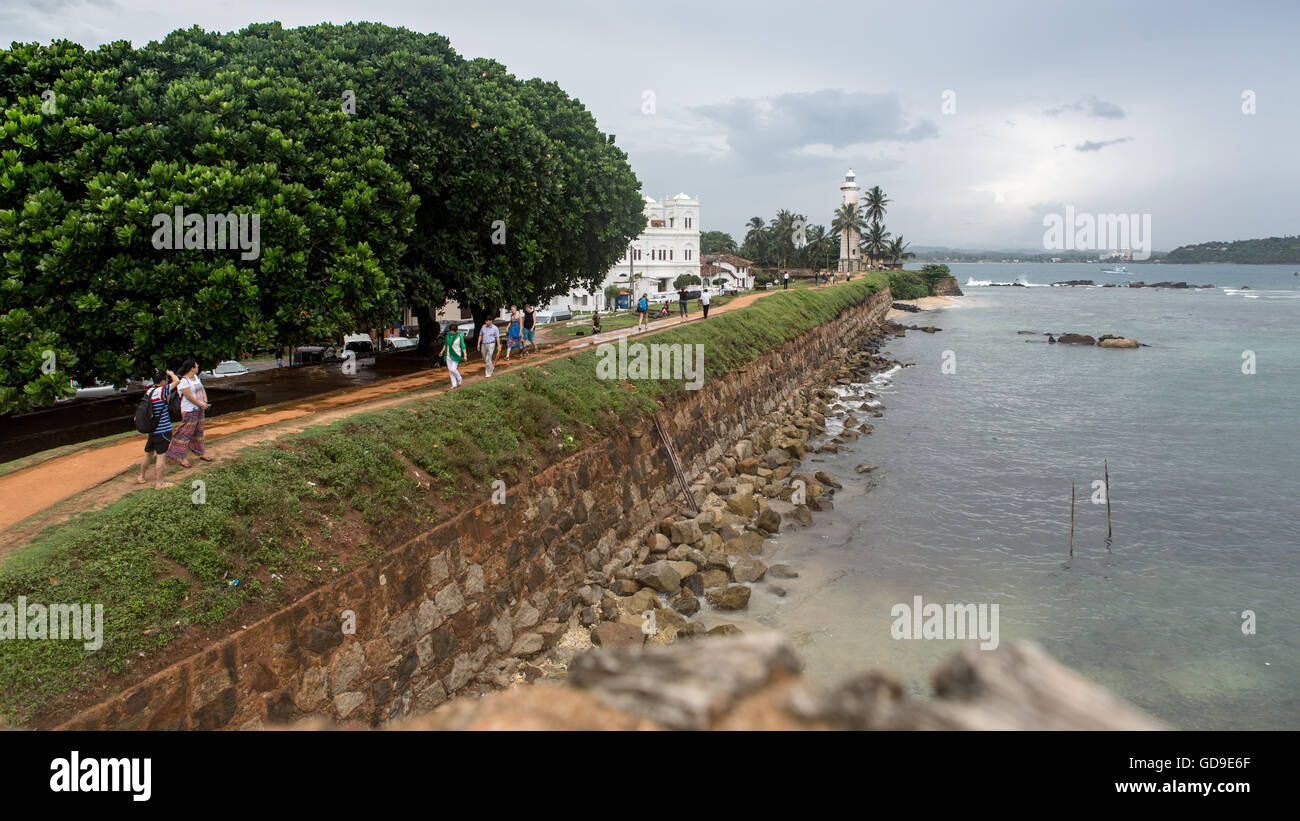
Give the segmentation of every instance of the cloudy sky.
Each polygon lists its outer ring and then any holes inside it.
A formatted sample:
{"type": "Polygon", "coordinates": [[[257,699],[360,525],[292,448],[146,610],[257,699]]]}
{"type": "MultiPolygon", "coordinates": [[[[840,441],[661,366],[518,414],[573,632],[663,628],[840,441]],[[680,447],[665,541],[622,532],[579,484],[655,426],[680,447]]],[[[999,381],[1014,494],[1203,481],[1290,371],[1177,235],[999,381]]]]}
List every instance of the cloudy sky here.
{"type": "Polygon", "coordinates": [[[879,183],[893,200],[886,222],[915,245],[978,248],[1041,248],[1044,216],[1072,204],[1079,213],[1149,213],[1157,251],[1192,242],[1300,233],[1300,4],[1294,0],[1221,2],[1145,0],[954,2],[777,2],[573,0],[365,0],[215,0],[198,4],[164,0],[3,0],[0,35],[4,42],[68,38],[90,46],[122,38],[140,44],[190,24],[223,31],[270,19],[293,25],[366,19],[445,35],[462,55],[495,57],[520,76],[552,79],[586,104],[627,153],[648,195],[658,198],[683,192],[702,197],[702,227],[741,235],[750,216],[769,218],[782,206],[805,214],[815,223],[829,223],[845,168],[854,167],[864,187],[879,183]],[[1256,113],[1242,113],[1248,91],[1256,113]]]}

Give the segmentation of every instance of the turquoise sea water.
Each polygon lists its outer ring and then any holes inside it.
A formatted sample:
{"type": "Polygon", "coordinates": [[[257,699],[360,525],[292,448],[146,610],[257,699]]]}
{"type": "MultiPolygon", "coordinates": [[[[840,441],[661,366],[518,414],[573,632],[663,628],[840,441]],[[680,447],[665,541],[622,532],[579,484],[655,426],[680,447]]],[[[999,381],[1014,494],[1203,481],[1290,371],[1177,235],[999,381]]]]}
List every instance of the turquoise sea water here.
{"type": "Polygon", "coordinates": [[[886,407],[874,433],[838,454],[815,456],[809,466],[830,470],[844,482],[832,513],[818,514],[813,527],[784,532],[764,560],[789,564],[800,573],[780,599],[758,584],[747,615],[735,623],[771,626],[797,637],[812,677],[829,682],[872,665],[893,669],[917,696],[928,692],[927,671],[962,643],[955,640],[908,641],[890,638],[891,606],[913,602],[999,604],[1000,642],[1024,638],[1038,640],[1051,654],[1179,729],[1300,729],[1300,280],[1289,267],[1132,265],[1128,279],[1216,284],[1206,291],[980,286],[975,282],[1125,281],[1092,265],[952,265],[967,295],[955,306],[907,318],[944,329],[935,335],[912,332],[886,346],[898,360],[917,363],[894,374],[881,395],[886,407]],[[1121,351],[1047,343],[1020,330],[1130,335],[1152,347],[1121,351]],[[1103,478],[1103,459],[1109,462],[1114,536],[1107,549],[1105,504],[1092,504],[1093,482],[1103,478]],[[1077,485],[1074,557],[1068,556],[1071,481],[1077,485]],[[1254,611],[1257,634],[1243,635],[1243,611],[1254,611]],[[1254,351],[1256,374],[1242,373],[1245,351],[1254,351]],[[871,475],[853,472],[860,461],[881,466],[871,475]],[[954,374],[942,372],[945,356],[956,365],[954,374]]]}

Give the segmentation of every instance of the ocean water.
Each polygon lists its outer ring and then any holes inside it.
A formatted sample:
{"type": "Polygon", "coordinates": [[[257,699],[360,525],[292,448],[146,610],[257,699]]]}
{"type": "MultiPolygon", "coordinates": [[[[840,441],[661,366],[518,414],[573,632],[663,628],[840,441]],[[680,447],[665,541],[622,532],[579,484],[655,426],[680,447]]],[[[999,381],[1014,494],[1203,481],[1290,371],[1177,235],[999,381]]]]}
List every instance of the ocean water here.
{"type": "Polygon", "coordinates": [[[831,513],[815,514],[813,527],[787,529],[763,558],[798,570],[779,598],[760,581],[745,615],[705,613],[706,621],[773,627],[796,637],[811,677],[829,683],[870,666],[891,669],[920,698],[929,693],[928,672],[962,640],[899,640],[891,637],[891,607],[904,602],[998,604],[999,642],[1035,639],[1057,658],[1179,729],[1300,729],[1300,280],[1289,267],[1130,265],[1130,279],[1216,285],[1204,291],[1038,287],[1063,280],[1125,281],[1087,265],[951,265],[966,294],[959,305],[908,318],[943,331],[891,340],[885,350],[912,364],[879,381],[885,417],[871,420],[876,431],[833,455],[812,455],[806,466],[831,471],[844,483],[831,513]],[[1019,331],[1133,335],[1151,347],[1123,351],[1054,344],[1019,331]],[[1109,465],[1113,536],[1108,546],[1106,505],[1092,502],[1105,463],[1109,465]],[[1069,555],[1071,482],[1076,488],[1074,555],[1069,555]],[[1032,287],[990,287],[973,283],[1017,281],[1032,287]],[[1247,610],[1254,614],[1254,634],[1243,633],[1247,610]],[[862,461],[880,466],[870,474],[854,473],[862,461]],[[1253,352],[1255,374],[1242,373],[1248,352],[1253,352]]]}

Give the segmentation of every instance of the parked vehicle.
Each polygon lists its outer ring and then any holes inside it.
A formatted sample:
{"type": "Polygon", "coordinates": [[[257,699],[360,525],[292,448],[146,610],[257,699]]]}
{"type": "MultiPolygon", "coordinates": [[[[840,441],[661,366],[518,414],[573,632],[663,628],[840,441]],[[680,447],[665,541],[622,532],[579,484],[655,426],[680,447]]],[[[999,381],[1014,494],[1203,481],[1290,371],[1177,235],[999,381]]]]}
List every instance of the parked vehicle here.
{"type": "Polygon", "coordinates": [[[61,402],[70,401],[74,399],[86,399],[101,398],[127,392],[130,388],[129,384],[121,388],[117,388],[110,384],[95,378],[92,385],[84,386],[76,380],[70,380],[70,386],[76,391],[73,397],[61,397],[55,401],[61,402]]]}
{"type": "Polygon", "coordinates": [[[371,338],[368,334],[360,333],[354,333],[343,336],[342,351],[352,351],[358,356],[360,356],[374,353],[374,344],[371,338]]]}
{"type": "Polygon", "coordinates": [[[212,378],[223,378],[246,375],[250,372],[247,368],[237,361],[233,360],[221,361],[215,368],[205,371],[201,375],[212,378]]]}
{"type": "Polygon", "coordinates": [[[418,338],[396,337],[385,337],[384,344],[384,349],[394,351],[409,350],[418,347],[419,342],[418,338]]]}
{"type": "Polygon", "coordinates": [[[536,320],[538,324],[548,324],[556,322],[569,320],[573,318],[572,312],[566,308],[544,311],[536,313],[536,320]]]}

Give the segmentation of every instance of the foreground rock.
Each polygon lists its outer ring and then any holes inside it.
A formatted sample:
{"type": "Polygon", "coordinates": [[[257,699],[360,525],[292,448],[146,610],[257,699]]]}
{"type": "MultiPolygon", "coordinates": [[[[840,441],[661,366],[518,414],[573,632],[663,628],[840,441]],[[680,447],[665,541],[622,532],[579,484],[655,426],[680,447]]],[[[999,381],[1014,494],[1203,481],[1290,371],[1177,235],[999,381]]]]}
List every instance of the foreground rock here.
{"type": "Polygon", "coordinates": [[[840,729],[847,730],[1155,730],[1167,728],[1123,700],[1058,663],[1033,644],[1013,644],[994,651],[980,651],[973,643],[949,659],[931,675],[935,698],[908,701],[902,685],[887,672],[865,671],[832,688],[819,687],[800,678],[801,662],[789,639],[771,632],[721,638],[710,637],[666,647],[588,651],[574,659],[568,684],[549,683],[544,679],[479,699],[450,702],[433,712],[393,725],[394,729],[630,730],[635,729],[716,730],[840,729]]]}

